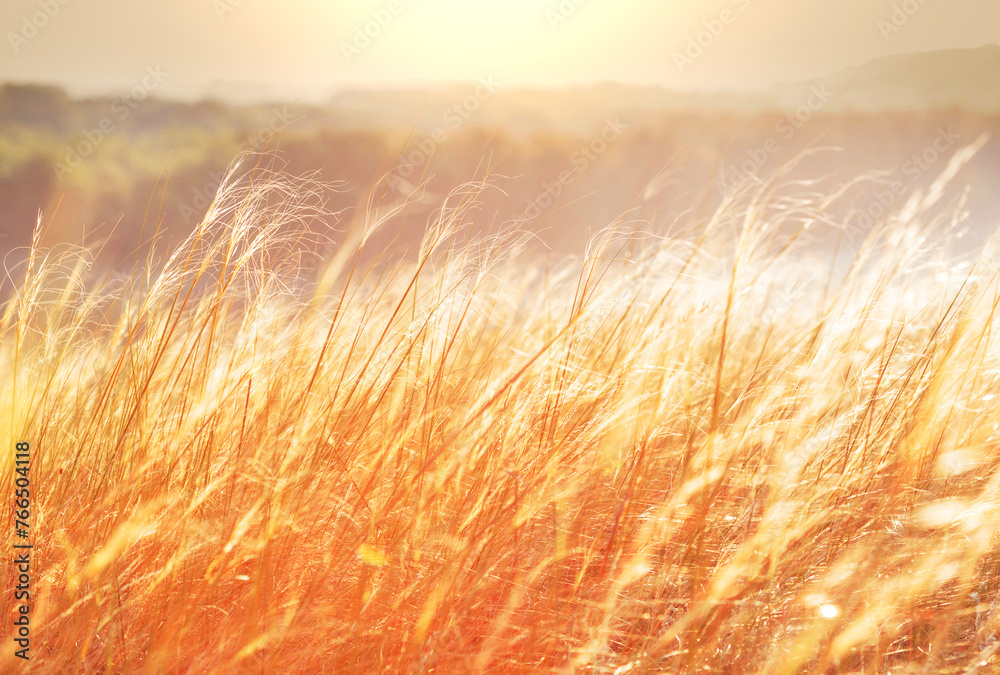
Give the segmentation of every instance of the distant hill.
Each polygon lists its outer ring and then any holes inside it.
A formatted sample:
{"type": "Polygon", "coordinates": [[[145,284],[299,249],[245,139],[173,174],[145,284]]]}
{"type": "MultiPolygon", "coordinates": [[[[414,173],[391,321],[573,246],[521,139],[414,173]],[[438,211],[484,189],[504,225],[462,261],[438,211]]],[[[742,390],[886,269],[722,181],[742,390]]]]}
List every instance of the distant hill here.
{"type": "Polygon", "coordinates": [[[404,91],[351,91],[335,95],[330,103],[346,121],[363,126],[378,120],[388,124],[431,128],[446,119],[456,119],[451,109],[467,107],[481,123],[503,125],[516,131],[531,132],[553,127],[582,132],[609,115],[625,114],[638,121],[666,112],[689,111],[754,114],[766,110],[795,110],[806,104],[818,112],[839,112],[849,110],[868,113],[930,111],[957,108],[973,113],[1000,114],[1000,44],[975,48],[903,54],[881,58],[821,78],[786,84],[758,94],[718,92],[674,91],[656,87],[638,87],[611,83],[561,90],[501,89],[494,93],[480,88],[478,97],[474,86],[404,91]]]}
{"type": "Polygon", "coordinates": [[[676,92],[657,87],[642,87],[611,83],[563,89],[494,88],[484,85],[461,85],[421,90],[349,91],[335,95],[329,102],[343,121],[354,126],[366,126],[376,123],[406,128],[416,125],[417,131],[430,132],[437,128],[446,130],[457,128],[473,117],[477,124],[488,127],[503,127],[513,132],[528,135],[555,128],[568,133],[593,134],[610,116],[625,115],[634,122],[673,111],[759,111],[768,107],[767,99],[761,96],[724,93],[676,92]]]}
{"type": "Polygon", "coordinates": [[[551,129],[581,137],[598,133],[618,115],[636,126],[661,124],[665,117],[680,115],[756,115],[770,111],[783,113],[809,106],[812,112],[835,113],[852,110],[864,113],[941,111],[956,108],[979,114],[1000,114],[1000,44],[977,48],[904,54],[882,58],[820,78],[783,85],[757,93],[678,91],[613,83],[562,89],[509,89],[487,79],[479,83],[405,89],[343,91],[319,103],[302,99],[292,106],[284,104],[234,104],[230,99],[250,100],[253,92],[269,91],[278,101],[291,90],[244,83],[219,83],[213,99],[193,103],[151,98],[138,105],[128,104],[128,115],[115,113],[124,109],[116,96],[72,100],[59,87],[11,83],[0,86],[0,124],[13,122],[69,134],[93,127],[111,115],[118,131],[141,133],[177,126],[197,127],[209,131],[270,127],[276,118],[294,120],[297,131],[320,127],[346,130],[393,128],[442,137],[467,125],[501,130],[528,138],[551,129]]]}
{"type": "Polygon", "coordinates": [[[921,110],[941,110],[955,107],[978,113],[1000,113],[1000,45],[989,45],[977,48],[946,50],[888,56],[846,69],[827,77],[777,87],[773,93],[773,100],[779,106],[792,108],[801,105],[813,87],[824,86],[835,95],[827,110],[852,110],[867,112],[921,110]]]}

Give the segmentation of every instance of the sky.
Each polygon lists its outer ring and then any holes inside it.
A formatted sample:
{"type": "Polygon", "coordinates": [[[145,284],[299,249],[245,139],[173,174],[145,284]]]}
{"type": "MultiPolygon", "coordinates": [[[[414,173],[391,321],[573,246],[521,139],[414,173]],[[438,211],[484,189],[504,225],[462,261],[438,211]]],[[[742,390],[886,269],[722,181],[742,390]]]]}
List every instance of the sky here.
{"type": "Polygon", "coordinates": [[[362,0],[337,2],[308,0],[2,0],[0,19],[5,44],[0,45],[0,81],[58,83],[78,95],[121,91],[141,84],[154,69],[158,96],[192,98],[212,94],[235,97],[286,95],[322,100],[339,89],[399,87],[490,78],[504,87],[566,87],[607,81],[700,90],[755,90],[781,82],[820,76],[888,54],[1000,43],[1000,3],[996,0],[362,0]]]}

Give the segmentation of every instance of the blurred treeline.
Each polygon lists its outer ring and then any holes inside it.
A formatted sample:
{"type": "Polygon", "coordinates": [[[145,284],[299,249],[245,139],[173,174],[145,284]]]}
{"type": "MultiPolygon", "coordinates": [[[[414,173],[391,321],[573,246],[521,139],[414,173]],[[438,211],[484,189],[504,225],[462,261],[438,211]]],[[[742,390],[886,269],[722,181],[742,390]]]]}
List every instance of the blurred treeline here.
{"type": "MultiPolygon", "coordinates": [[[[564,124],[529,114],[527,104],[498,111],[494,102],[441,91],[431,106],[414,92],[412,113],[394,106],[383,115],[373,112],[336,104],[309,107],[292,104],[232,106],[212,101],[193,103],[111,97],[75,100],[56,87],[8,84],[0,88],[0,248],[7,256],[29,243],[32,229],[41,212],[46,243],[103,244],[107,258],[123,260],[158,228],[165,246],[199,223],[227,166],[241,150],[277,151],[278,162],[289,171],[345,186],[327,193],[329,210],[340,213],[338,227],[363,214],[371,189],[396,165],[405,175],[390,182],[385,198],[398,201],[425,182],[419,203],[409,210],[401,244],[416,240],[429,213],[453,187],[493,170],[497,190],[489,194],[475,225],[485,231],[520,218],[554,251],[572,251],[593,231],[625,213],[631,221],[690,222],[708,215],[751,157],[755,177],[765,177],[807,148],[837,147],[801,162],[792,177],[821,178],[832,185],[873,169],[902,176],[908,159],[932,146],[945,128],[958,140],[948,153],[984,133],[1000,132],[1000,118],[952,110],[929,113],[817,113],[791,128],[785,112],[639,108],[602,99],[603,108],[587,123],[564,124]]],[[[992,141],[965,175],[967,183],[980,186],[970,207],[996,216],[994,187],[1000,179],[1000,154],[992,141]]],[[[943,157],[914,179],[925,185],[947,164],[943,157]]]]}

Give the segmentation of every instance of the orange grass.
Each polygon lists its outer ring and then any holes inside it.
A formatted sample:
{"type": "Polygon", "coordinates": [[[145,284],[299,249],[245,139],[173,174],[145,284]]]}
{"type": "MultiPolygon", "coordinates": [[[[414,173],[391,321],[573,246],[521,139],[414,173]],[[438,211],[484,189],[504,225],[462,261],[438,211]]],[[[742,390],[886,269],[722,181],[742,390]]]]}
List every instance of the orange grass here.
{"type": "MultiPolygon", "coordinates": [[[[942,193],[920,194],[866,239],[849,270],[831,273],[831,256],[807,236],[831,220],[825,195],[794,195],[770,182],[731,197],[693,237],[653,237],[621,222],[595,236],[584,259],[544,266],[522,256],[524,237],[514,229],[486,239],[468,236],[485,182],[458,189],[430,222],[418,253],[369,266],[373,229],[396,227],[408,209],[379,194],[314,276],[323,200],[317,187],[260,170],[232,176],[201,226],[167,258],[97,285],[85,253],[33,250],[0,317],[4,494],[12,494],[14,440],[30,440],[34,452],[32,662],[15,662],[6,610],[0,671],[26,666],[34,672],[404,672],[971,672],[996,668],[1000,468],[999,268],[991,244],[964,265],[944,252],[949,222],[929,215],[942,193]]],[[[0,546],[10,551],[13,525],[8,511],[0,546]]],[[[14,607],[12,576],[7,574],[4,608],[14,607]]]]}

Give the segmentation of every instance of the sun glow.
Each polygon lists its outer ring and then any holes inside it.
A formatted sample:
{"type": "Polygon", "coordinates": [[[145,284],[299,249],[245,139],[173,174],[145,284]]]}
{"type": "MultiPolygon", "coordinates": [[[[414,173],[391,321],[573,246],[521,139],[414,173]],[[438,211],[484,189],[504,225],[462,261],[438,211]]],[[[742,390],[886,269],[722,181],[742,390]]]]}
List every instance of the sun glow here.
{"type": "MultiPolygon", "coordinates": [[[[546,86],[570,84],[600,78],[613,79],[625,60],[661,70],[668,64],[663,58],[638,60],[634,51],[650,24],[650,11],[635,0],[612,3],[592,3],[587,0],[568,0],[545,2],[526,0],[489,1],[423,0],[419,3],[402,0],[382,0],[361,8],[353,8],[347,16],[340,10],[337,20],[346,36],[339,47],[358,74],[364,72],[368,78],[404,77],[419,81],[469,81],[488,74],[510,83],[546,86]]],[[[663,14],[659,8],[651,14],[663,14]]]]}

